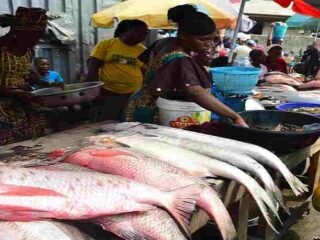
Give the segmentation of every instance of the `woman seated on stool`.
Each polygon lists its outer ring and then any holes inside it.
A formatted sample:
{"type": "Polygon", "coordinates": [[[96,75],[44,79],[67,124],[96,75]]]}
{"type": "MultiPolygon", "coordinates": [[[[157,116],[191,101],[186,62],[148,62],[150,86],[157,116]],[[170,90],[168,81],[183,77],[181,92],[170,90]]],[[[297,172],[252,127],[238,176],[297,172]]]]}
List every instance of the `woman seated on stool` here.
{"type": "Polygon", "coordinates": [[[205,14],[200,12],[192,5],[187,4],[174,7],[168,11],[168,20],[178,24],[178,37],[168,38],[162,39],[156,42],[140,55],[139,59],[147,65],[147,71],[145,75],[145,80],[144,87],[130,98],[125,113],[125,121],[143,121],[143,119],[139,119],[139,115],[145,115],[148,122],[151,118],[155,122],[157,122],[156,106],[156,100],[159,96],[169,99],[176,99],[192,101],[209,111],[213,111],[221,115],[232,119],[234,123],[244,126],[247,125],[239,115],[218,100],[211,94],[211,77],[204,67],[202,63],[196,60],[191,57],[191,52],[212,52],[216,28],[212,19],[205,14]]]}

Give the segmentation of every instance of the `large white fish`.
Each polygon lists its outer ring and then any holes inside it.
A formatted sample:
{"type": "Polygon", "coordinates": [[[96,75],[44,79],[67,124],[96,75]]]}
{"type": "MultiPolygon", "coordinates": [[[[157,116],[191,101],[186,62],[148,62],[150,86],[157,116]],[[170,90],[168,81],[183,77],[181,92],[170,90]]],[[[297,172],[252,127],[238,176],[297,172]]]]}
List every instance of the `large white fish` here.
{"type": "MultiPolygon", "coordinates": [[[[141,212],[127,213],[93,219],[92,221],[100,226],[107,231],[111,232],[124,239],[129,240],[135,239],[138,240],[185,240],[186,238],[179,228],[176,223],[166,211],[157,208],[157,209],[145,212],[141,212]]],[[[60,163],[52,165],[43,167],[46,169],[53,170],[61,169],[60,170],[83,171],[95,171],[89,168],[71,164],[67,163],[60,163]]]]}
{"type": "MultiPolygon", "coordinates": [[[[274,196],[284,209],[288,212],[288,210],[284,202],[281,191],[274,182],[272,178],[266,169],[260,164],[255,160],[248,156],[241,153],[237,153],[231,152],[219,147],[209,146],[192,141],[176,138],[169,137],[161,135],[150,134],[146,135],[142,133],[133,132],[132,133],[141,134],[137,136],[148,138],[152,141],[154,139],[187,149],[202,154],[206,155],[213,158],[227,163],[254,174],[256,176],[261,180],[268,192],[274,196]]],[[[122,135],[123,133],[128,135],[130,131],[125,131],[116,134],[122,135]]]]}
{"type": "MultiPolygon", "coordinates": [[[[94,170],[105,173],[123,176],[155,187],[164,191],[168,191],[193,184],[206,184],[201,179],[194,177],[178,168],[171,165],[166,162],[154,159],[138,153],[130,149],[115,147],[107,149],[99,149],[90,147],[87,149],[83,149],[66,157],[65,162],[87,167],[94,170]]],[[[216,193],[209,185],[204,190],[197,201],[197,205],[205,211],[217,224],[220,230],[223,239],[236,239],[236,231],[227,210],[216,193]]]]}
{"type": "Polygon", "coordinates": [[[94,240],[83,233],[75,227],[70,225],[59,222],[49,221],[44,221],[22,222],[6,222],[0,221],[0,239],[3,240],[94,240]]]}
{"type": "Polygon", "coordinates": [[[230,150],[229,151],[242,153],[249,156],[259,162],[276,170],[281,173],[288,183],[295,194],[299,195],[304,192],[308,191],[306,185],[301,182],[298,178],[294,176],[281,160],[274,154],[266,149],[263,148],[256,145],[243,142],[235,140],[199,133],[178,129],[172,128],[151,124],[146,124],[136,123],[126,123],[110,124],[102,126],[101,129],[106,131],[125,130],[136,131],[146,133],[163,135],[165,136],[182,139],[203,143],[209,146],[219,147],[230,150]]]}
{"type": "Polygon", "coordinates": [[[187,234],[188,232],[188,219],[197,199],[202,192],[204,187],[203,185],[191,185],[174,191],[166,192],[161,191],[153,187],[123,177],[91,172],[59,171],[39,169],[0,167],[0,220],[11,221],[27,221],[53,218],[58,219],[88,219],[129,212],[144,211],[155,209],[155,206],[159,206],[167,210],[181,225],[187,234]]]}
{"type": "Polygon", "coordinates": [[[255,180],[239,169],[231,165],[197,153],[178,147],[156,140],[151,141],[145,138],[132,135],[130,136],[119,137],[109,134],[111,135],[104,135],[114,139],[119,143],[124,144],[140,152],[160,160],[165,161],[188,172],[194,176],[203,177],[208,176],[208,172],[215,176],[219,176],[236,181],[244,185],[255,200],[267,222],[274,231],[278,231],[274,227],[268,215],[266,204],[277,217],[281,223],[281,220],[277,212],[277,206],[273,203],[275,202],[255,180]],[[204,167],[206,168],[205,172],[199,171],[204,167]]]}

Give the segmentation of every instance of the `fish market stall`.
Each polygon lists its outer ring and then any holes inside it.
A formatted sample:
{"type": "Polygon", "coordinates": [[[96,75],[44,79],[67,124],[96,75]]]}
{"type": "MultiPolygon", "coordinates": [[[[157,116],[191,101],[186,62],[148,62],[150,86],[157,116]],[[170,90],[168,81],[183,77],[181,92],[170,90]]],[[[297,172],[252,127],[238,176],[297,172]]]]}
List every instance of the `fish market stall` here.
{"type": "MultiPolygon", "coordinates": [[[[267,190],[274,188],[274,195],[282,208],[289,208],[291,214],[290,218],[282,211],[277,212],[273,205],[264,194],[264,190],[248,175],[236,168],[231,166],[232,171],[229,173],[218,169],[226,167],[226,163],[209,158],[211,152],[203,146],[198,149],[199,145],[194,145],[193,142],[205,136],[212,137],[212,136],[195,133],[193,141],[186,141],[181,138],[174,139],[159,133],[163,130],[170,134],[169,129],[154,125],[131,123],[108,124],[98,123],[83,126],[77,129],[54,134],[34,140],[26,141],[5,146],[0,148],[0,158],[3,165],[8,164],[12,166],[28,166],[53,164],[61,162],[61,156],[65,156],[64,162],[88,167],[92,170],[96,170],[99,165],[91,164],[90,159],[94,156],[93,161],[98,161],[100,157],[111,157],[109,164],[121,161],[122,165],[129,164],[131,154],[137,157],[138,170],[135,177],[139,177],[143,169],[147,171],[147,165],[156,166],[152,164],[154,158],[153,154],[163,147],[168,148],[168,155],[160,155],[171,160],[173,165],[174,161],[173,152],[180,151],[178,156],[185,156],[176,163],[187,171],[189,166],[196,171],[192,173],[200,176],[209,169],[207,176],[213,175],[220,176],[209,180],[214,187],[215,191],[210,191],[210,202],[214,202],[219,206],[219,201],[212,194],[216,191],[221,198],[223,203],[228,209],[238,234],[239,239],[248,239],[247,233],[248,229],[249,209],[252,205],[252,198],[257,202],[261,212],[259,219],[259,230],[257,234],[264,239],[275,239],[279,236],[267,225],[274,226],[282,235],[308,207],[309,202],[303,200],[311,194],[304,193],[300,199],[300,203],[293,201],[282,202],[282,198],[272,180],[268,183],[268,174],[258,163],[256,174],[261,177],[267,190]],[[188,160],[189,156],[194,159],[201,157],[200,161],[208,161],[205,168],[188,160]],[[113,143],[115,141],[123,145],[109,149],[99,148],[113,143]],[[284,227],[277,223],[277,213],[284,222],[284,227]],[[272,213],[270,221],[265,212],[268,207],[272,213]],[[195,153],[200,150],[206,156],[195,153]],[[238,183],[229,179],[240,181],[242,186],[238,183]],[[231,175],[234,170],[238,176],[231,175]],[[71,150],[66,156],[62,154],[71,150]],[[117,130],[116,132],[104,132],[106,131],[117,130]],[[153,151],[146,154],[147,149],[153,151]],[[88,141],[95,145],[88,145],[88,141]],[[150,143],[157,143],[156,147],[150,143]],[[184,148],[177,147],[182,144],[184,148]],[[215,163],[212,167],[210,161],[215,163]],[[271,218],[272,214],[276,219],[271,218]],[[65,149],[59,151],[55,149],[65,149]],[[250,191],[245,191],[246,187],[250,191]],[[148,163],[145,167],[144,163],[148,163]]],[[[292,188],[295,193],[302,193],[304,188],[286,169],[291,169],[309,157],[311,166],[309,170],[309,189],[312,190],[319,177],[318,167],[320,147],[320,143],[316,142],[313,146],[301,149],[293,153],[282,156],[280,160],[287,166],[281,170],[291,180],[292,188]]],[[[206,239],[199,230],[211,219],[217,224],[224,239],[232,239],[233,232],[228,223],[228,217],[221,206],[221,212],[217,214],[217,209],[212,211],[208,205],[199,202],[200,209],[195,212],[189,227],[191,233],[195,233],[193,239],[206,239]]],[[[217,147],[212,147],[216,154],[215,158],[223,158],[224,154],[228,154],[229,159],[239,158],[240,155],[232,154],[233,151],[224,151],[217,147]]],[[[193,179],[182,175],[177,183],[183,179],[191,183],[193,179]]],[[[141,175],[146,181],[150,181],[150,175],[157,175],[153,172],[149,175],[141,175]]],[[[156,179],[167,179],[171,170],[164,175],[160,176],[156,179]]],[[[254,162],[243,153],[240,159],[254,162]]],[[[182,135],[192,133],[184,130],[177,130],[182,135]]],[[[280,179],[280,174],[276,174],[276,171],[271,171],[272,175],[280,179]]],[[[110,174],[113,168],[104,169],[110,174]]],[[[242,169],[247,167],[247,171],[251,171],[248,166],[242,166],[242,169]]],[[[111,229],[105,228],[115,233],[115,229],[111,229]]],[[[121,171],[117,174],[127,174],[121,171]]],[[[119,165],[114,168],[119,170],[119,165]]],[[[135,169],[134,165],[129,169],[135,169]]],[[[158,185],[158,181],[152,184],[158,185]]],[[[161,213],[155,213],[154,217],[161,213]]],[[[163,219],[168,215],[162,215],[163,219]]],[[[129,237],[123,239],[133,239],[129,237]]],[[[104,238],[96,238],[99,240],[104,238]]]]}

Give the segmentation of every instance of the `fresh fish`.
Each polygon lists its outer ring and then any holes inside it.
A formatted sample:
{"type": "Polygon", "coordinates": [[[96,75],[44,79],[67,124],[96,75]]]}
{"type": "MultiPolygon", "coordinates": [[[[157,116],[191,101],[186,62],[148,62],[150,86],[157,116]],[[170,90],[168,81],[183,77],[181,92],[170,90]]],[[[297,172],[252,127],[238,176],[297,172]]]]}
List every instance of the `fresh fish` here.
{"type": "MultiPolygon", "coordinates": [[[[186,171],[195,176],[199,176],[198,168],[195,172],[193,168],[190,168],[191,165],[205,167],[208,169],[205,173],[210,172],[214,175],[223,177],[234,180],[244,185],[255,200],[266,220],[272,228],[276,231],[268,215],[266,204],[279,220],[281,223],[281,220],[277,212],[277,208],[274,203],[274,201],[258,183],[251,177],[239,169],[231,165],[197,153],[156,140],[150,140],[140,137],[135,136],[117,137],[113,135],[109,135],[110,138],[114,138],[118,142],[126,145],[134,149],[139,152],[143,153],[152,157],[169,163],[186,171]]],[[[201,176],[207,176],[206,174],[201,176]]]]}
{"type": "Polygon", "coordinates": [[[0,239],[3,240],[91,240],[91,238],[80,231],[75,227],[71,225],[65,224],[60,222],[48,221],[36,221],[32,222],[0,222],[0,239]]]}
{"type": "MultiPolygon", "coordinates": [[[[87,167],[94,170],[110,174],[118,175],[136,180],[137,181],[153,186],[164,191],[168,191],[188,185],[195,184],[206,184],[201,179],[194,177],[178,168],[171,165],[166,162],[154,159],[138,153],[128,148],[114,148],[107,149],[97,149],[91,148],[85,149],[70,155],[65,160],[65,162],[87,167]]],[[[223,239],[236,239],[236,232],[231,219],[225,207],[215,191],[208,185],[200,196],[196,204],[205,211],[217,224],[220,230],[223,239]]]]}
{"type": "Polygon", "coordinates": [[[170,137],[182,139],[204,143],[208,146],[213,147],[220,147],[229,150],[233,152],[238,152],[249,156],[259,162],[276,170],[281,173],[288,183],[295,194],[298,195],[308,191],[308,188],[298,178],[294,176],[281,160],[273,153],[263,148],[256,145],[230,139],[208,135],[207,134],[197,133],[179,129],[172,128],[150,124],[142,124],[132,122],[134,123],[129,123],[109,124],[102,127],[102,129],[109,131],[118,130],[126,130],[135,131],[142,132],[148,134],[155,134],[162,135],[170,137]]]}
{"type": "Polygon", "coordinates": [[[272,178],[266,169],[260,164],[255,160],[248,156],[241,153],[234,153],[226,150],[222,148],[213,146],[209,146],[202,144],[193,141],[175,138],[168,137],[161,135],[145,135],[142,133],[138,136],[148,138],[152,141],[154,139],[187,149],[202,154],[206,155],[213,158],[227,163],[249,172],[253,174],[259,178],[263,183],[268,192],[273,195],[283,208],[289,213],[288,209],[285,205],[281,191],[278,187],[274,182],[272,178]]]}
{"type": "Polygon", "coordinates": [[[155,209],[147,212],[129,213],[106,217],[97,219],[96,222],[106,230],[111,232],[124,239],[129,240],[186,240],[186,238],[181,232],[174,221],[167,212],[160,209],[155,209]]]}
{"type": "Polygon", "coordinates": [[[188,219],[191,213],[194,209],[195,202],[200,194],[203,190],[204,186],[199,184],[187,186],[170,192],[164,192],[150,186],[126,178],[93,172],[56,171],[52,170],[0,167],[0,220],[13,221],[28,221],[52,218],[59,219],[89,219],[107,215],[111,215],[129,212],[153,210],[157,205],[167,210],[182,227],[185,232],[188,233],[188,219]]]}
{"type": "MultiPolygon", "coordinates": [[[[147,211],[149,212],[143,212],[127,213],[93,219],[92,221],[99,225],[107,231],[111,232],[124,239],[129,240],[135,239],[140,240],[153,240],[151,239],[160,240],[185,240],[186,238],[181,232],[179,228],[175,222],[167,212],[162,210],[158,208],[158,209],[147,211]]],[[[55,170],[59,169],[63,170],[80,171],[94,171],[94,170],[84,167],[67,163],[59,163],[50,166],[46,166],[47,169],[55,170]]]]}

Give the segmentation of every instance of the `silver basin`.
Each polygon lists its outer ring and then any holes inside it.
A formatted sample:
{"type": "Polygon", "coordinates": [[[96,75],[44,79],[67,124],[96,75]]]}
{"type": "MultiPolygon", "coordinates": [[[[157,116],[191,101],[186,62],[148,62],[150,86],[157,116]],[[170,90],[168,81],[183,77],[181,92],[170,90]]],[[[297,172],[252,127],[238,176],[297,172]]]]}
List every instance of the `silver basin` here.
{"type": "Polygon", "coordinates": [[[30,93],[32,97],[32,101],[38,102],[40,104],[47,107],[53,107],[68,106],[81,103],[88,102],[93,100],[99,96],[101,87],[104,84],[101,82],[88,82],[84,83],[80,83],[72,84],[65,85],[64,91],[60,88],[56,87],[46,88],[37,90],[30,93]]]}

